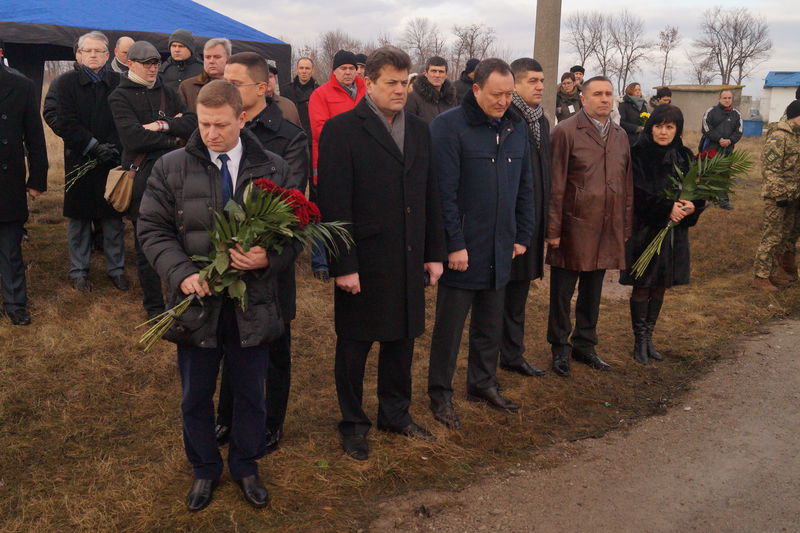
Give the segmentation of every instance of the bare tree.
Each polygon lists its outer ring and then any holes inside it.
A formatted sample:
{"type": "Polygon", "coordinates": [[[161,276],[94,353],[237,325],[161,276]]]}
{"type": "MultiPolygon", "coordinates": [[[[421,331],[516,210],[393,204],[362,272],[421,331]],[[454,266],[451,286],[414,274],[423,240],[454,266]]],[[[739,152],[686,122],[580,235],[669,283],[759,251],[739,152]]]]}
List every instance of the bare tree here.
{"type": "Polygon", "coordinates": [[[701,28],[702,36],[694,43],[702,55],[711,58],[715,72],[720,76],[722,84],[729,84],[733,81],[738,84],[751,73],[753,69],[767,58],[772,47],[767,24],[762,17],[755,17],[745,8],[724,9],[719,6],[704,12],[701,28]]]}
{"type": "Polygon", "coordinates": [[[482,59],[486,57],[486,53],[495,41],[496,37],[494,29],[483,24],[472,24],[463,26],[453,25],[453,32],[455,39],[451,49],[451,67],[453,72],[458,72],[463,64],[470,58],[482,59]]]}
{"type": "Polygon", "coordinates": [[[577,55],[579,65],[585,65],[590,57],[594,54],[597,46],[597,41],[600,36],[599,32],[593,31],[596,24],[595,20],[598,16],[603,17],[599,12],[576,12],[571,14],[565,19],[563,23],[566,29],[562,40],[568,44],[574,51],[577,55]]]}
{"type": "Polygon", "coordinates": [[[421,71],[420,70],[430,56],[439,56],[443,54],[445,49],[445,43],[439,32],[438,26],[429,19],[421,17],[417,17],[409,21],[406,25],[402,39],[402,44],[411,57],[413,64],[413,70],[421,71]]]}
{"type": "Polygon", "coordinates": [[[707,85],[711,83],[715,76],[713,59],[709,56],[696,53],[698,52],[687,51],[686,55],[690,65],[690,74],[693,81],[700,85],[707,85]]]}
{"type": "Polygon", "coordinates": [[[664,54],[664,60],[661,72],[661,84],[665,86],[668,82],[668,72],[670,72],[669,78],[669,82],[671,82],[671,66],[669,57],[671,52],[680,44],[681,38],[680,39],[678,28],[674,26],[666,26],[663,30],[659,32],[659,50],[664,54]]]}
{"type": "Polygon", "coordinates": [[[378,34],[376,40],[379,47],[390,46],[394,45],[394,42],[389,32],[384,30],[380,30],[378,34]]]}
{"type": "Polygon", "coordinates": [[[598,12],[593,12],[588,20],[589,24],[588,29],[593,36],[595,44],[593,52],[593,56],[598,66],[602,76],[610,76],[617,71],[618,66],[618,62],[615,56],[615,52],[609,29],[609,17],[602,13],[598,12]]]}
{"type": "Polygon", "coordinates": [[[627,10],[623,10],[621,14],[607,17],[606,26],[612,49],[616,57],[616,63],[611,71],[616,75],[618,89],[620,93],[624,90],[630,75],[639,70],[639,64],[646,58],[651,45],[644,37],[644,20],[631,14],[627,10]]]}

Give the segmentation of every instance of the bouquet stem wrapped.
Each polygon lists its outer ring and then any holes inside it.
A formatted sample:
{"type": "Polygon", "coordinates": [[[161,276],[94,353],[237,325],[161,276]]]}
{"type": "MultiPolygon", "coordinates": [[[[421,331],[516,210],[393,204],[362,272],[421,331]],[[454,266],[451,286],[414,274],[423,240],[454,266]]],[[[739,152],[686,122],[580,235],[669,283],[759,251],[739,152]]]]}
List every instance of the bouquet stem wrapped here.
{"type": "MultiPolygon", "coordinates": [[[[214,212],[214,228],[210,231],[212,250],[208,256],[193,256],[192,261],[203,266],[200,271],[200,282],[206,282],[214,296],[224,295],[237,300],[242,309],[247,309],[247,294],[245,281],[241,277],[246,273],[231,266],[229,250],[238,246],[247,253],[254,245],[279,252],[294,239],[307,246],[315,241],[321,243],[333,256],[338,254],[338,242],[349,248],[354,242],[344,222],[321,222],[321,215],[316,205],[306,199],[300,191],[283,189],[267,179],[258,179],[244,190],[244,200],[242,205],[231,199],[221,212],[214,212]]],[[[139,341],[147,352],[172,326],[198,296],[192,293],[172,308],[137,327],[151,325],[139,341]]]]}
{"type": "MultiPolygon", "coordinates": [[[[665,192],[666,198],[676,202],[680,200],[694,201],[703,200],[710,202],[718,202],[722,194],[731,192],[733,181],[737,176],[745,174],[749,171],[753,164],[747,152],[737,150],[726,154],[711,149],[698,154],[686,172],[675,166],[675,173],[672,177],[673,188],[665,192]]],[[[660,254],[663,242],[676,223],[669,221],[667,225],[658,233],[631,267],[631,274],[636,279],[640,278],[645,272],[655,255],[660,254]]]]}

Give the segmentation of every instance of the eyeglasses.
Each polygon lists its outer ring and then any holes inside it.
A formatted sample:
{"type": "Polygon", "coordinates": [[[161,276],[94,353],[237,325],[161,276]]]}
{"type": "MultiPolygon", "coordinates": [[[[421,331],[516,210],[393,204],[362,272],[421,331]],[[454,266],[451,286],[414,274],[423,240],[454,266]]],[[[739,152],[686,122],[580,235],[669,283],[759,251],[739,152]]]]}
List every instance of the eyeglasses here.
{"type": "Polygon", "coordinates": [[[81,52],[87,54],[94,54],[101,55],[107,53],[108,53],[108,49],[80,49],[81,52]]]}
{"type": "Polygon", "coordinates": [[[153,59],[143,62],[139,61],[135,61],[145,66],[146,67],[150,67],[159,66],[161,62],[157,59],[153,59]]]}
{"type": "Polygon", "coordinates": [[[234,87],[238,88],[246,86],[260,85],[260,84],[264,82],[260,82],[244,83],[232,81],[230,82],[234,87]]]}

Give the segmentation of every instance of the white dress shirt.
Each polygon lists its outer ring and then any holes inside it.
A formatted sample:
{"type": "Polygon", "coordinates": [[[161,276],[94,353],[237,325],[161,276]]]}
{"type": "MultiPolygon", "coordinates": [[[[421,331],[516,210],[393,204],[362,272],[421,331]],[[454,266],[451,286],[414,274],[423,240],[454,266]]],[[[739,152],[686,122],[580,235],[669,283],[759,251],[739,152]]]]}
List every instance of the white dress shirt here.
{"type": "Polygon", "coordinates": [[[207,149],[211,160],[221,171],[222,167],[222,161],[218,159],[220,155],[227,154],[230,158],[227,164],[231,176],[232,184],[232,191],[236,191],[237,180],[241,161],[243,154],[243,147],[240,137],[235,147],[227,152],[216,152],[207,147],[207,149]]]}

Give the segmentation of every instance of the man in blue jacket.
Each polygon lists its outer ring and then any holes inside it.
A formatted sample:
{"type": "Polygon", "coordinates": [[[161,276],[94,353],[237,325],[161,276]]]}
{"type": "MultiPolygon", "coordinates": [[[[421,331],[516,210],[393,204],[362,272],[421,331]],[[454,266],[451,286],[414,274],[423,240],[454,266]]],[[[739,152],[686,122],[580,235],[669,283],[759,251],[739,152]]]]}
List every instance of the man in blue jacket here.
{"type": "Polygon", "coordinates": [[[515,88],[511,68],[501,59],[486,59],[476,67],[472,91],[467,93],[461,105],[438,116],[431,124],[434,168],[439,185],[446,236],[448,259],[438,292],[435,324],[431,344],[428,391],[434,418],[452,429],[459,429],[460,423],[452,405],[452,380],[466,315],[471,310],[467,394],[469,401],[482,401],[499,410],[516,411],[520,406],[501,395],[495,375],[502,332],[504,289],[510,277],[512,258],[526,252],[532,237],[534,226],[534,202],[527,127],[517,114],[509,110],[515,88]]]}

